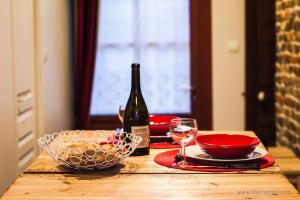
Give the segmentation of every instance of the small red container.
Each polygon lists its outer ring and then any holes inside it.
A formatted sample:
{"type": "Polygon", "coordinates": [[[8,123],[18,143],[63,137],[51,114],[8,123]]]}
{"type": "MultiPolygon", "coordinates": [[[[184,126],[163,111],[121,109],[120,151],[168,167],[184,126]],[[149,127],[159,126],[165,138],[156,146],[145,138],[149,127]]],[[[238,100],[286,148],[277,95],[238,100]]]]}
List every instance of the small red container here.
{"type": "Polygon", "coordinates": [[[149,116],[150,124],[150,134],[153,135],[163,135],[169,131],[169,129],[170,123],[172,119],[179,118],[178,116],[170,115],[151,115],[149,116]]]}
{"type": "Polygon", "coordinates": [[[204,152],[216,158],[232,159],[237,158],[241,158],[253,152],[256,147],[260,142],[259,138],[242,135],[234,134],[209,134],[207,135],[200,135],[196,137],[196,142],[204,152]]]}

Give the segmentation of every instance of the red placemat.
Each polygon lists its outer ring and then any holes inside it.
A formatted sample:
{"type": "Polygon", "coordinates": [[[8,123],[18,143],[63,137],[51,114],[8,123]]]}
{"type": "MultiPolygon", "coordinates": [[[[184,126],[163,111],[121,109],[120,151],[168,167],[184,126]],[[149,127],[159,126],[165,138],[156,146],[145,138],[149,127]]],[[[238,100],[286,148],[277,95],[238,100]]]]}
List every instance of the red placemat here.
{"type": "Polygon", "coordinates": [[[182,147],[178,144],[176,144],[168,142],[158,142],[154,143],[150,143],[150,148],[153,149],[167,149],[178,148],[182,147]]]}
{"type": "MultiPolygon", "coordinates": [[[[172,168],[180,169],[185,170],[199,171],[212,172],[237,172],[242,171],[253,170],[254,169],[236,168],[214,168],[210,167],[204,168],[206,167],[197,168],[197,166],[205,165],[206,166],[210,164],[212,165],[217,163],[209,162],[199,162],[199,160],[196,164],[195,161],[191,162],[189,161],[192,161],[188,159],[189,163],[189,166],[183,168],[179,166],[173,166],[172,164],[176,163],[175,162],[175,155],[180,151],[178,150],[172,150],[160,153],[155,156],[154,161],[159,164],[165,166],[172,168]]],[[[273,165],[275,162],[271,155],[267,153],[267,155],[262,158],[261,158],[254,160],[249,161],[239,162],[239,164],[258,164],[260,169],[268,167],[273,165]]],[[[220,166],[220,163],[217,164],[220,166]]]]}
{"type": "MultiPolygon", "coordinates": [[[[150,149],[170,149],[177,148],[181,148],[181,145],[174,143],[176,144],[169,142],[153,142],[155,143],[150,143],[150,149]]],[[[195,142],[190,143],[192,144],[190,144],[186,146],[195,145],[195,142]]]]}

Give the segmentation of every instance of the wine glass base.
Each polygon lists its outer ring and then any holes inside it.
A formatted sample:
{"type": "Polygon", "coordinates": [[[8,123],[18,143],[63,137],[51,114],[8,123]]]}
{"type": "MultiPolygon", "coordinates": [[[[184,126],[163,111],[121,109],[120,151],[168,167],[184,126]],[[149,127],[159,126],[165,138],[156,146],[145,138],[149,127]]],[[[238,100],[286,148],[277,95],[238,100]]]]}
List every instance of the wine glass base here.
{"type": "Polygon", "coordinates": [[[180,161],[180,162],[173,163],[172,166],[177,167],[183,168],[188,166],[188,162],[184,161],[180,161]]]}

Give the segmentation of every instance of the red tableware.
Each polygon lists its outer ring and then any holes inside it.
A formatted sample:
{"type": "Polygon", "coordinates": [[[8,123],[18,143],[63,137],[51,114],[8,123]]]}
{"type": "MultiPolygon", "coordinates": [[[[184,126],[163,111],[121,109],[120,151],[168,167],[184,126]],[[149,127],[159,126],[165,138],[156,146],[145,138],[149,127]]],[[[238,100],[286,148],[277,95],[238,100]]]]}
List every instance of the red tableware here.
{"type": "Polygon", "coordinates": [[[210,134],[206,135],[200,135],[195,138],[196,142],[204,152],[216,158],[227,158],[231,159],[236,158],[241,158],[253,152],[256,147],[260,142],[261,141],[257,138],[244,135],[232,134],[210,134]]]}
{"type": "Polygon", "coordinates": [[[151,115],[149,116],[150,124],[150,129],[151,135],[159,135],[164,134],[169,131],[169,128],[170,122],[172,119],[179,118],[179,117],[171,115],[151,115]]]}

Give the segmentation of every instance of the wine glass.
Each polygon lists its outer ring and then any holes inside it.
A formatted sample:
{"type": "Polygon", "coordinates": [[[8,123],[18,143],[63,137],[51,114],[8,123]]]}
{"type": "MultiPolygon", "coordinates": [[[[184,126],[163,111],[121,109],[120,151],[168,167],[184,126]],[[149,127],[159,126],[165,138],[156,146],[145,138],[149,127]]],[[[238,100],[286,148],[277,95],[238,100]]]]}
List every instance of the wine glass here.
{"type": "Polygon", "coordinates": [[[118,117],[121,123],[123,124],[124,118],[125,110],[124,106],[120,105],[119,108],[118,113],[118,117]]]}
{"type": "Polygon", "coordinates": [[[172,119],[170,123],[170,131],[172,139],[177,143],[181,145],[181,154],[183,157],[183,161],[175,164],[177,165],[183,167],[187,164],[186,160],[186,156],[185,149],[186,145],[192,142],[195,138],[197,134],[198,129],[196,120],[191,118],[175,118],[177,119],[172,119]]]}

